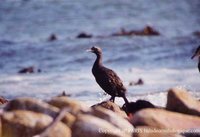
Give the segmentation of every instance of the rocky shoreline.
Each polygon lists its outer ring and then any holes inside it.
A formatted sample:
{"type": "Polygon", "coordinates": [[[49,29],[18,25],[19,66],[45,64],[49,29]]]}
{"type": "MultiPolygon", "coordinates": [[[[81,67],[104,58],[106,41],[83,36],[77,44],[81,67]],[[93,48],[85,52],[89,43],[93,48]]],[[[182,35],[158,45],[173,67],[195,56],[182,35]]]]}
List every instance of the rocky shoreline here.
{"type": "Polygon", "coordinates": [[[109,101],[102,102],[89,107],[84,105],[84,102],[80,102],[72,99],[70,97],[64,96],[55,97],[48,101],[45,101],[33,98],[19,98],[9,101],[5,100],[4,102],[1,96],[1,105],[3,106],[0,112],[1,114],[0,133],[1,137],[89,137],[87,136],[94,137],[196,137],[200,136],[200,102],[189,94],[185,89],[173,88],[168,91],[166,106],[165,108],[155,106],[149,102],[139,100],[135,102],[131,102],[121,107],[114,103],[109,101]]]}

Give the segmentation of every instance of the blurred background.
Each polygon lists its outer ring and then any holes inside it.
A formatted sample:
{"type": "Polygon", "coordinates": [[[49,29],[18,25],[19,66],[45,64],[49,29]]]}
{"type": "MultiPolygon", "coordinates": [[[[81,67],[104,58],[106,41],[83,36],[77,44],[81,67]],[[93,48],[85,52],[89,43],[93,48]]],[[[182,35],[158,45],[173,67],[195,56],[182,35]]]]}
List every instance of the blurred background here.
{"type": "MultiPolygon", "coordinates": [[[[96,83],[91,71],[92,66],[96,57],[92,54],[84,51],[95,45],[101,46],[103,53],[103,61],[106,66],[116,71],[123,81],[128,90],[127,96],[129,100],[133,101],[139,98],[149,100],[155,104],[164,105],[166,101],[166,92],[169,88],[174,87],[186,88],[195,96],[200,97],[200,75],[197,66],[198,59],[191,61],[191,56],[200,43],[200,0],[169,0],[165,1],[155,0],[111,0],[107,1],[97,0],[88,1],[84,0],[2,0],[0,2],[0,95],[10,99],[18,97],[33,97],[47,99],[60,94],[64,91],[73,98],[83,101],[90,105],[109,98],[96,83]],[[141,79],[139,83],[137,81],[141,79]]],[[[123,103],[123,99],[117,99],[117,102],[123,103]]]]}

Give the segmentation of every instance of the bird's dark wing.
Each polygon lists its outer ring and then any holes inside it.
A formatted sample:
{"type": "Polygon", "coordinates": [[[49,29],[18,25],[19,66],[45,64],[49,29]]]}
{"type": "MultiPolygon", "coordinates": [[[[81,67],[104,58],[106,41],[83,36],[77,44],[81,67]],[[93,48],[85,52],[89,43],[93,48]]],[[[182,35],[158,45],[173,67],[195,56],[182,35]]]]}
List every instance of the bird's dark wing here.
{"type": "Polygon", "coordinates": [[[107,85],[111,88],[117,93],[115,94],[120,94],[117,92],[125,92],[126,90],[126,89],[123,85],[122,81],[121,80],[117,75],[115,72],[110,69],[104,67],[103,69],[104,73],[101,73],[105,75],[104,78],[104,82],[109,84],[107,85]]]}

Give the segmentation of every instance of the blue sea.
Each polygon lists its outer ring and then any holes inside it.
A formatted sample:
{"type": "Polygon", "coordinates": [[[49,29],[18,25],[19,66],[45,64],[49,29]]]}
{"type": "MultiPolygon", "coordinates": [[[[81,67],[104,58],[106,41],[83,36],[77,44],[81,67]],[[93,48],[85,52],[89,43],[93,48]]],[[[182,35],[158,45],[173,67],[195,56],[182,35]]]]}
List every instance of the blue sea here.
{"type": "MultiPolygon", "coordinates": [[[[134,101],[138,99],[146,99],[157,105],[164,106],[166,102],[166,98],[167,90],[173,87],[177,87],[184,88],[190,91],[195,97],[200,98],[200,75],[197,66],[198,59],[191,60],[191,56],[200,43],[200,36],[195,36],[193,33],[200,30],[200,0],[169,0],[165,1],[157,0],[94,0],[90,1],[84,0],[0,0],[0,95],[6,98],[11,99],[18,97],[32,97],[44,99],[49,99],[60,94],[64,91],[73,98],[84,102],[89,105],[110,99],[109,95],[104,94],[103,90],[98,86],[91,72],[92,66],[96,58],[94,54],[85,51],[92,46],[98,46],[102,48],[103,52],[103,62],[105,66],[114,70],[123,81],[127,91],[127,97],[130,101],[134,101]],[[158,36],[125,36],[111,37],[110,35],[114,33],[119,32],[122,27],[127,30],[142,30],[147,24],[162,34],[158,36]],[[19,74],[18,71],[29,66],[33,66],[36,71],[39,69],[42,71],[29,74],[19,74]],[[75,37],[82,32],[94,35],[94,37],[86,39],[79,39],[75,37]],[[140,78],[144,81],[144,85],[130,86],[129,83],[136,81],[140,78]],[[49,35],[56,34],[57,40],[53,41],[48,41],[49,35]]],[[[119,98],[115,101],[120,104],[123,104],[123,100],[119,98]]]]}

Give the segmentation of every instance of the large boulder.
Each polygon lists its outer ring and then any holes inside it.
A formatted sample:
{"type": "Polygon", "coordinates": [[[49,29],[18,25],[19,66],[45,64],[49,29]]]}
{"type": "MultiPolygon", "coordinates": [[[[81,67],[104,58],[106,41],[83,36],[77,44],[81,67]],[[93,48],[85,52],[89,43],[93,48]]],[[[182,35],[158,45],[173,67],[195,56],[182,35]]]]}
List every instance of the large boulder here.
{"type": "Polygon", "coordinates": [[[69,98],[70,97],[64,96],[58,96],[60,97],[56,97],[52,98],[49,102],[48,100],[48,103],[59,108],[70,107],[74,108],[72,107],[79,107],[77,108],[81,107],[81,104],[79,102],[69,98]]]}
{"type": "MultiPolygon", "coordinates": [[[[6,106],[4,109],[5,111],[22,110],[27,110],[31,111],[45,114],[51,116],[53,118],[55,118],[59,113],[60,109],[47,103],[37,99],[31,98],[19,98],[17,99],[11,100],[6,106]]],[[[69,113],[66,113],[66,115],[62,120],[64,123],[70,127],[73,123],[75,120],[75,116],[69,113]]]]}
{"type": "Polygon", "coordinates": [[[160,129],[166,129],[181,130],[185,130],[193,128],[199,128],[200,126],[200,117],[196,116],[193,116],[179,113],[173,112],[168,111],[160,109],[144,109],[140,111],[139,111],[136,113],[135,114],[131,120],[131,123],[135,126],[148,126],[160,129]]]}
{"type": "Polygon", "coordinates": [[[91,112],[92,115],[102,119],[105,120],[113,125],[118,128],[126,134],[130,136],[132,134],[131,130],[132,132],[134,128],[133,127],[129,121],[111,111],[101,107],[94,107],[91,112]]]}
{"type": "Polygon", "coordinates": [[[4,109],[5,111],[20,110],[28,110],[32,111],[46,114],[52,116],[54,118],[56,117],[59,111],[59,109],[44,102],[42,100],[30,98],[20,98],[12,100],[11,100],[4,109]]]}
{"type": "Polygon", "coordinates": [[[200,116],[200,102],[196,99],[191,96],[186,90],[178,88],[173,88],[168,91],[167,102],[167,107],[166,105],[167,110],[178,112],[186,114],[195,115],[200,116]]]}
{"type": "Polygon", "coordinates": [[[98,104],[93,105],[92,108],[99,107],[99,106],[112,111],[121,116],[125,118],[127,118],[127,117],[126,113],[122,110],[121,109],[118,105],[113,102],[109,101],[106,101],[102,102],[98,104]]]}
{"type": "Polygon", "coordinates": [[[118,128],[114,126],[108,122],[102,119],[89,115],[87,115],[81,114],[80,116],[79,114],[73,126],[72,127],[72,137],[132,137],[125,134],[118,128]]]}
{"type": "MultiPolygon", "coordinates": [[[[53,119],[50,116],[39,113],[31,112],[32,111],[15,110],[17,111],[4,112],[2,116],[1,115],[2,125],[2,137],[31,137],[34,135],[39,134],[51,123],[53,119]]],[[[47,137],[71,137],[71,130],[65,125],[60,122],[59,122],[49,131],[47,137]]]]}
{"type": "Polygon", "coordinates": [[[70,109],[68,110],[73,113],[77,113],[77,112],[81,111],[85,112],[83,111],[88,111],[89,109],[89,108],[79,102],[69,98],[70,97],[63,96],[59,96],[61,97],[55,97],[53,98],[49,101],[48,102],[49,104],[56,107],[61,109],[66,107],[70,109]]]}

